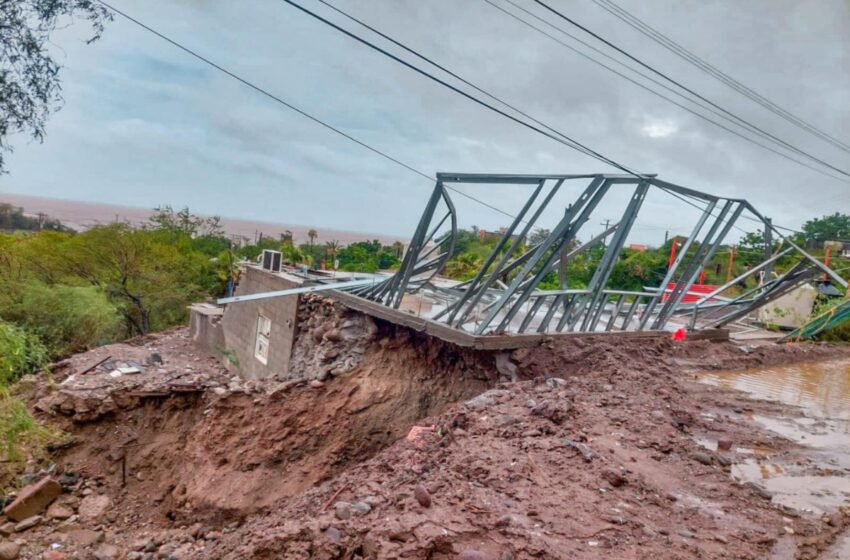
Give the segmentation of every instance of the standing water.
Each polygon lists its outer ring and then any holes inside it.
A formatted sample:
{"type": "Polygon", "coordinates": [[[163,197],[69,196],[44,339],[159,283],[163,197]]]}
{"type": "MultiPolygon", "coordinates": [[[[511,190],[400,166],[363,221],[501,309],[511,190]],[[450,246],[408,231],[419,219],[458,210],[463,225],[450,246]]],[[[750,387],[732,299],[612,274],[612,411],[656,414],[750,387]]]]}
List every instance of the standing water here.
{"type": "Polygon", "coordinates": [[[776,401],[801,408],[799,414],[777,417],[754,414],[744,415],[746,419],[782,436],[809,448],[805,460],[793,459],[783,460],[783,455],[768,449],[736,449],[736,462],[732,467],[732,475],[743,482],[756,482],[772,493],[774,502],[805,511],[816,513],[834,511],[837,507],[850,505],[850,360],[802,363],[787,366],[736,371],[703,373],[698,376],[703,383],[746,392],[754,399],[776,401]]]}

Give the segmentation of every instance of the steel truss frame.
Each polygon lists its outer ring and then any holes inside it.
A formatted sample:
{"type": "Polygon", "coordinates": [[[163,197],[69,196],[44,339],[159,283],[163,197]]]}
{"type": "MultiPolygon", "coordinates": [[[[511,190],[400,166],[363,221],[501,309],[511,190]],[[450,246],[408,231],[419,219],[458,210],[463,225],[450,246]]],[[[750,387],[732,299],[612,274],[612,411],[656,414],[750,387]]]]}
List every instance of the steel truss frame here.
{"type": "Polygon", "coordinates": [[[689,328],[721,327],[780,297],[820,273],[825,273],[846,290],[847,282],[787,238],[744,199],[723,198],[663,181],[652,175],[639,176],[606,174],[574,175],[507,175],[438,173],[436,184],[406,252],[399,271],[377,285],[346,288],[354,294],[398,310],[405,294],[430,290],[446,300],[446,307],[430,319],[474,334],[575,332],[663,330],[673,316],[687,315],[689,328]],[[702,205],[702,212],[659,287],[640,291],[620,291],[606,288],[610,276],[650,189],[659,189],[702,205]],[[446,186],[452,184],[512,184],[532,189],[528,199],[472,279],[456,286],[440,287],[434,281],[453,254],[457,235],[457,214],[446,186]],[[693,303],[683,303],[698,277],[746,210],[764,225],[765,259],[742,275],[693,303]],[[611,237],[586,289],[541,290],[538,286],[547,275],[608,237],[611,237]],[[586,187],[543,241],[529,248],[523,243],[555,196],[567,181],[587,181],[586,187]],[[579,246],[578,234],[613,187],[634,189],[621,217],[612,227],[579,246]],[[720,296],[725,290],[762,270],[767,281],[733,299],[720,296]],[[779,258],[796,257],[800,260],[785,273],[773,279],[769,271],[779,258]],[[774,255],[773,236],[781,240],[780,250],[774,255]],[[441,234],[437,233],[448,223],[448,230],[441,234]]]}

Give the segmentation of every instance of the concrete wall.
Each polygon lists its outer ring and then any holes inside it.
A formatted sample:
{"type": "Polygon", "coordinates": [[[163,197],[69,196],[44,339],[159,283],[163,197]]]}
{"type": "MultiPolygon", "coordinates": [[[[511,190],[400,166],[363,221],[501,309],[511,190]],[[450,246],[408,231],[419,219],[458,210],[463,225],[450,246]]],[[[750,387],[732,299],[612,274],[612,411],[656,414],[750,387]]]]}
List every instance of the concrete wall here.
{"type": "MultiPolygon", "coordinates": [[[[223,309],[216,307],[221,318],[211,318],[209,310],[203,305],[191,306],[191,337],[199,346],[207,348],[222,356],[236,372],[246,379],[260,379],[276,375],[287,376],[296,329],[298,296],[289,296],[229,304],[223,309]],[[271,321],[267,364],[255,357],[258,319],[261,314],[271,321]]],[[[298,279],[268,272],[253,266],[248,266],[239,283],[238,294],[242,295],[287,289],[300,286],[298,279]]]]}
{"type": "Polygon", "coordinates": [[[193,342],[202,348],[214,354],[219,354],[224,349],[225,344],[224,330],[222,324],[223,308],[209,304],[197,304],[190,307],[190,331],[193,342]]]}
{"type": "Polygon", "coordinates": [[[817,289],[808,284],[804,284],[758,310],[758,317],[761,322],[776,325],[787,328],[797,328],[805,324],[811,316],[817,295],[817,289]]]}

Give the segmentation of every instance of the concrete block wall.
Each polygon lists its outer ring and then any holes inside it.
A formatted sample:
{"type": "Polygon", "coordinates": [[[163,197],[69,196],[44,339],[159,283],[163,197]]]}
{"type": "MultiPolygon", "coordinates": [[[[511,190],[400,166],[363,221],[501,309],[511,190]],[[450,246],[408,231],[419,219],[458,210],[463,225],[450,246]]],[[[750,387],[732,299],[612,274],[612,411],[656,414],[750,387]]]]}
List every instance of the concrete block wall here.
{"type": "MultiPolygon", "coordinates": [[[[238,362],[236,366],[242,377],[249,379],[261,379],[276,375],[287,376],[295,336],[298,304],[298,296],[288,296],[230,304],[226,308],[222,323],[224,328],[225,346],[236,358],[238,362]],[[258,318],[261,314],[271,320],[268,357],[267,364],[263,364],[255,355],[258,318]]],[[[299,283],[258,268],[249,266],[240,280],[237,294],[242,295],[279,290],[298,287],[299,283]]]]}

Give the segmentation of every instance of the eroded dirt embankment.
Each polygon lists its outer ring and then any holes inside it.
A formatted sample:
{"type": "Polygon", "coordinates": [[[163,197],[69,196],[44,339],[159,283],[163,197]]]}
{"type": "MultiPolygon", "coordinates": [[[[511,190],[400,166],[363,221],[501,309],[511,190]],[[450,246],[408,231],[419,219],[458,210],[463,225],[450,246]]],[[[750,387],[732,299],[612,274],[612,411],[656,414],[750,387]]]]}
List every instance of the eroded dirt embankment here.
{"type": "Polygon", "coordinates": [[[63,500],[76,516],[47,522],[29,531],[25,553],[34,558],[55,543],[71,557],[105,545],[77,539],[75,531],[97,531],[119,557],[141,558],[455,558],[474,550],[484,555],[464,558],[762,558],[789,546],[793,557],[812,558],[844,527],[841,515],[826,522],[774,507],[761,489],[736,485],[728,476],[729,457],[699,448],[694,435],[709,434],[749,445],[783,445],[744,422],[736,410],[770,408],[772,404],[747,402],[739,395],[694,383],[692,368],[734,367],[830,357],[846,351],[824,346],[794,345],[742,350],[734,345],[700,342],[677,344],[664,340],[619,341],[605,338],[552,342],[504,355],[471,352],[383,323],[373,324],[315,299],[296,343],[297,379],[239,382],[200,355],[182,364],[191,351],[184,331],[153,338],[164,364],[141,385],[96,373],[77,391],[67,388],[38,399],[40,410],[74,434],[76,443],[58,455],[58,473],[71,473],[63,500]],[[95,516],[81,516],[82,502],[91,496],[106,496],[111,505],[95,516]],[[404,438],[415,425],[426,427],[414,438],[404,438]]]}

